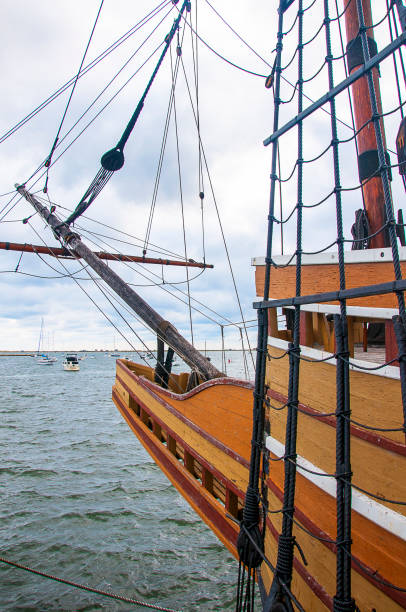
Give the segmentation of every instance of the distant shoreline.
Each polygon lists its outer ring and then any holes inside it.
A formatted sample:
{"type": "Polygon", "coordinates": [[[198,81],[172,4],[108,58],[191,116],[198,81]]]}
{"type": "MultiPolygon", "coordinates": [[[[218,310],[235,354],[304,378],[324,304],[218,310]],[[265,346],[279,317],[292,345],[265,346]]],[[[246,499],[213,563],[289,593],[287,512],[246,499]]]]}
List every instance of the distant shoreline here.
{"type": "MultiPolygon", "coordinates": [[[[79,350],[58,350],[48,351],[48,353],[64,353],[62,354],[71,353],[109,353],[113,352],[124,353],[145,353],[147,349],[123,350],[118,349],[114,351],[100,349],[94,350],[90,350],[83,349],[79,350]]],[[[37,351],[8,351],[2,350],[0,353],[0,357],[18,356],[27,357],[34,357],[37,355],[37,351]]],[[[222,352],[223,349],[206,349],[206,351],[204,349],[199,351],[203,354],[207,352],[222,352]]],[[[226,352],[231,352],[235,351],[242,352],[242,349],[227,348],[223,350],[226,352]]],[[[148,349],[148,352],[156,353],[155,349],[148,349]]],[[[249,350],[245,348],[245,352],[249,352],[249,350]]]]}

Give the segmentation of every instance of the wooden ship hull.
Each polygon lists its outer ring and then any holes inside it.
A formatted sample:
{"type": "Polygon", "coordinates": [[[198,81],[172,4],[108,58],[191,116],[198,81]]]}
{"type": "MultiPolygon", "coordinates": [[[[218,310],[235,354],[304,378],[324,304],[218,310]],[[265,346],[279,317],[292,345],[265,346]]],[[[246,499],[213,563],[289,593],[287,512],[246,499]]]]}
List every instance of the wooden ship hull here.
{"type": "Polygon", "coordinates": [[[223,378],[205,382],[189,392],[176,394],[173,389],[187,380],[188,375],[172,375],[170,389],[163,389],[153,381],[154,369],[125,360],[117,360],[116,380],[113,389],[113,401],[143,445],[173,484],[220,539],[232,554],[236,555],[236,542],[239,529],[237,521],[241,515],[248,478],[252,421],[252,384],[239,380],[223,378]]]}
{"type": "MultiPolygon", "coordinates": [[[[188,392],[178,392],[186,387],[188,374],[172,375],[167,391],[154,382],[154,369],[131,362],[118,360],[113,396],[115,404],[150,455],[178,490],[234,556],[238,558],[236,545],[249,474],[252,421],[253,384],[227,378],[209,380],[188,392]]],[[[398,431],[380,433],[360,427],[355,423],[368,423],[371,428],[400,429],[402,421],[402,405],[398,366],[386,366],[380,373],[351,370],[350,379],[352,420],[351,435],[353,482],[356,488],[353,492],[352,523],[352,580],[356,603],[360,610],[400,610],[406,608],[406,593],[390,587],[402,584],[406,575],[406,506],[396,506],[382,499],[406,499],[406,450],[404,434],[398,431]]],[[[295,523],[293,531],[302,551],[295,551],[291,589],[305,610],[332,610],[336,584],[336,526],[335,455],[336,420],[334,416],[336,397],[336,368],[334,362],[312,364],[311,360],[327,356],[328,347],[311,348],[303,345],[302,350],[309,360],[303,363],[300,378],[297,455],[298,467],[295,502],[295,523]]],[[[269,504],[266,522],[264,551],[269,563],[263,562],[260,569],[260,585],[265,599],[271,588],[276,561],[284,486],[284,467],[286,412],[280,408],[287,404],[289,379],[286,330],[281,330],[279,337],[269,334],[268,343],[269,363],[266,374],[267,402],[264,419],[272,425],[265,444],[270,453],[269,474],[264,478],[269,504]]],[[[316,316],[312,337],[318,339],[319,322],[316,316]]],[[[256,290],[261,291],[260,281],[256,290]]]]}

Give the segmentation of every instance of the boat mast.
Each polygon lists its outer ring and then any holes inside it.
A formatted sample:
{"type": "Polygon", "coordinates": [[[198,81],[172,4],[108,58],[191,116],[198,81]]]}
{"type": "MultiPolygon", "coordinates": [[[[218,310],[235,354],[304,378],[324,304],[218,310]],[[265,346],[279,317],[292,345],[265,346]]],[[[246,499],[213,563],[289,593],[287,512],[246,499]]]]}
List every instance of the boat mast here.
{"type": "Polygon", "coordinates": [[[197,371],[205,380],[216,378],[223,376],[221,372],[186,340],[170,322],[166,321],[113,271],[96,256],[81,240],[78,234],[74,233],[67,224],[62,222],[36,199],[23,185],[16,185],[18,193],[26,199],[44,219],[52,229],[56,237],[63,240],[67,248],[78,257],[83,258],[96,273],[110,286],[112,290],[124,300],[133,311],[143,319],[146,324],[182,358],[192,369],[197,371]]]}
{"type": "MultiPolygon", "coordinates": [[[[351,85],[357,137],[359,174],[361,182],[366,181],[362,187],[363,196],[370,229],[370,235],[376,234],[386,223],[384,186],[379,170],[378,149],[374,122],[372,118],[372,109],[367,76],[362,76],[351,85]]],[[[362,66],[364,62],[360,31],[360,24],[357,7],[357,0],[343,0],[347,40],[347,53],[348,69],[350,74],[362,66]]],[[[361,0],[367,34],[370,57],[377,54],[377,49],[373,34],[371,6],[370,0],[361,0]]],[[[371,239],[368,248],[382,248],[390,245],[387,231],[382,231],[371,239]]],[[[372,76],[379,114],[382,115],[382,108],[379,83],[379,68],[375,66],[372,70],[372,76]]],[[[381,132],[384,140],[383,120],[380,119],[381,132]]]]}

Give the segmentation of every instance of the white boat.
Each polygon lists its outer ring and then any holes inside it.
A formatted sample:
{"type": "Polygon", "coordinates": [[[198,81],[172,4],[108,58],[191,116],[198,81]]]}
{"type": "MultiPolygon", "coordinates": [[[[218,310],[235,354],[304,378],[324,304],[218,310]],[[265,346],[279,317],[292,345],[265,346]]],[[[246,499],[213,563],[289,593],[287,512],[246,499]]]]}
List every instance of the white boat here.
{"type": "Polygon", "coordinates": [[[37,363],[40,365],[53,365],[57,360],[57,358],[48,356],[47,354],[43,354],[38,356],[37,363]]]}
{"type": "Polygon", "coordinates": [[[63,362],[63,369],[66,371],[79,371],[80,367],[78,359],[76,354],[67,354],[63,362]]]}

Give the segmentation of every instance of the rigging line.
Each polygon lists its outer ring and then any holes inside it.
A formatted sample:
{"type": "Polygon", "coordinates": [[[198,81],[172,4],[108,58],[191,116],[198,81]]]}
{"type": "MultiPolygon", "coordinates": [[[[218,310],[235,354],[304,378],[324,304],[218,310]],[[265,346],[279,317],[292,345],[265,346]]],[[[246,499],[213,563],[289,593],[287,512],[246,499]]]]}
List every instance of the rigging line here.
{"type": "MultiPolygon", "coordinates": [[[[144,62],[127,80],[96,114],[84,127],[78,134],[65,148],[53,162],[52,161],[51,167],[60,160],[63,155],[64,155],[92,124],[124,89],[156,53],[162,45],[162,42],[157,47],[144,62]]],[[[38,172],[43,167],[43,163],[42,163],[26,182],[30,181],[38,172]]],[[[44,171],[31,186],[30,189],[39,182],[46,172],[44,171]]],[[[65,138],[62,138],[59,144],[61,144],[65,138]]]]}
{"type": "Polygon", "coordinates": [[[245,73],[262,78],[266,78],[267,75],[260,74],[249,70],[242,67],[229,60],[218,52],[205,41],[194,29],[192,25],[188,23],[184,17],[184,20],[187,25],[193,32],[198,39],[211,51],[218,57],[225,62],[230,65],[245,73]]]}
{"type": "MultiPolygon", "coordinates": [[[[161,2],[161,3],[118,39],[113,43],[83,69],[79,77],[80,78],[93,68],[126,41],[168,5],[171,4],[171,0],[161,2]]],[[[14,133],[60,95],[73,83],[75,77],[73,77],[51,95],[35,109],[6,132],[0,137],[0,143],[1,143],[14,133]]]]}
{"type": "MultiPolygon", "coordinates": [[[[141,243],[143,242],[143,239],[137,237],[124,231],[109,225],[87,216],[88,215],[82,215],[82,218],[112,230],[116,232],[137,240],[141,243]]],[[[111,239],[112,240],[140,248],[142,246],[127,241],[121,240],[112,236],[108,236],[92,231],[88,229],[87,230],[82,226],[76,223],[75,226],[79,229],[84,230],[93,235],[111,239]]],[[[183,257],[175,252],[168,250],[153,243],[149,243],[156,248],[155,252],[162,254],[170,255],[172,257],[183,261],[183,257]]],[[[72,213],[72,210],[58,204],[58,207],[72,213]]],[[[39,201],[44,198],[38,197],[39,201]]]]}
{"type": "MultiPolygon", "coordinates": [[[[110,80],[72,126],[65,134],[61,141],[58,144],[56,148],[62,143],[75,128],[90,110],[118,77],[152,36],[168,16],[172,10],[172,6],[167,13],[162,18],[155,27],[144,40],[130,56],[116,73],[110,80]]],[[[145,66],[145,61],[134,74],[132,78],[145,66]]],[[[106,109],[105,105],[102,110],[106,109]]],[[[149,57],[147,61],[151,58],[149,57]]]]}
{"type": "MultiPolygon", "coordinates": [[[[143,361],[143,357],[139,354],[137,350],[127,337],[125,336],[112,320],[97,303],[90,295],[81,285],[75,277],[71,277],[82,291],[87,297],[94,305],[99,311],[116,330],[131,347],[143,361]]],[[[92,277],[87,266],[85,267],[79,259],[77,258],[75,253],[71,250],[73,256],[87,273],[90,278],[87,280],[92,280],[93,282],[104,295],[104,293],[101,287],[96,279],[92,277]]],[[[120,312],[112,304],[113,308],[117,313],[127,324],[133,332],[138,339],[146,346],[138,335],[125,320],[122,316],[120,312]]],[[[67,271],[66,266],[60,260],[61,267],[67,271]]],[[[108,301],[110,300],[105,296],[108,301]]]]}
{"type": "MultiPolygon", "coordinates": [[[[76,228],[82,230],[80,231],[85,231],[89,234],[96,237],[107,238],[116,242],[123,244],[129,245],[137,248],[141,248],[141,245],[135,244],[131,242],[122,240],[114,237],[90,230],[79,224],[75,224],[76,228]]],[[[166,259],[169,253],[175,259],[180,261],[184,261],[180,255],[174,254],[166,250],[162,247],[154,249],[150,248],[149,251],[158,254],[162,256],[162,259],[166,259]]]]}
{"type": "MultiPolygon", "coordinates": [[[[94,282],[115,311],[142,344],[147,352],[150,352],[150,350],[139,334],[134,329],[121,313],[118,308],[116,308],[113,303],[114,300],[121,308],[134,317],[135,320],[149,332],[151,332],[151,328],[130,309],[119,299],[117,295],[106,286],[104,289],[99,284],[96,279],[94,282]]],[[[131,343],[115,325],[115,328],[120,334],[130,345],[138,355],[141,360],[149,367],[151,367],[149,363],[144,356],[139,353],[131,343]]],[[[179,393],[183,393],[183,390],[176,379],[172,379],[172,382],[179,393]]],[[[158,332],[157,337],[161,340],[166,342],[168,346],[172,348],[177,355],[178,353],[158,332]]],[[[171,372],[169,372],[162,366],[165,373],[171,376],[171,372]]],[[[158,358],[154,356],[156,363],[158,362],[158,358]]]]}
{"type": "MultiPolygon", "coordinates": [[[[168,285],[173,286],[183,284],[185,283],[185,281],[173,282],[169,283],[164,281],[159,283],[157,282],[152,282],[152,284],[146,285],[136,285],[132,282],[132,286],[152,286],[161,287],[161,285],[168,285]]],[[[116,261],[123,264],[128,263],[121,260],[121,253],[117,252],[116,255],[116,261]]],[[[205,269],[203,269],[195,275],[191,280],[193,281],[200,277],[205,271],[205,269]]],[[[97,244],[94,238],[92,240],[91,235],[86,237],[94,244],[97,245],[97,244]]],[[[110,251],[114,249],[107,242],[103,241],[108,246],[110,251]]],[[[85,236],[89,233],[82,229],[82,235],[85,236]]],[[[99,243],[98,248],[105,251],[105,248],[102,248],[99,243]]],[[[137,270],[129,266],[131,270],[137,272],[137,270]]],[[[157,278],[161,278],[159,276],[154,274],[157,278]]],[[[141,261],[139,265],[144,265],[141,261]]],[[[154,273],[150,272],[151,276],[154,273]]],[[[153,279],[147,279],[151,281],[153,279]]]]}
{"type": "MultiPolygon", "coordinates": [[[[238,66],[239,65],[234,64],[222,56],[206,43],[189,24],[187,24],[191,29],[197,38],[208,48],[217,56],[233,66],[243,71],[253,75],[265,78],[268,76],[266,75],[261,75],[238,66]]],[[[256,55],[270,68],[273,66],[262,57],[253,49],[241,38],[240,40],[250,48],[254,53],[256,55]]],[[[295,87],[285,76],[281,75],[281,79],[285,81],[287,84],[293,88],[295,87]]],[[[337,118],[337,122],[338,121],[347,128],[351,129],[351,126],[341,119],[337,118]]],[[[314,103],[314,101],[311,97],[304,93],[303,95],[309,102],[314,103]]],[[[328,115],[330,115],[330,111],[322,107],[320,109],[328,115]]],[[[208,0],[204,0],[210,5],[211,6],[208,0]]],[[[238,34],[235,31],[234,33],[240,38],[238,34]]],[[[227,23],[226,25],[232,29],[227,23]]],[[[216,12],[214,8],[210,7],[216,12]]],[[[352,0],[348,0],[348,4],[349,2],[352,0]]],[[[217,13],[221,19],[220,15],[217,13]]]]}
{"type": "MultiPolygon", "coordinates": [[[[228,325],[232,325],[237,327],[242,323],[243,325],[246,321],[244,318],[237,323],[232,321],[220,313],[217,312],[202,302],[191,296],[192,301],[200,305],[210,312],[222,319],[228,321],[228,325]]],[[[195,306],[191,306],[194,310],[209,320],[218,325],[220,325],[220,323],[200,310],[195,306]]],[[[119,262],[129,267],[132,271],[136,272],[145,278],[151,281],[146,274],[144,274],[127,262],[119,262]]],[[[165,291],[171,296],[185,304],[186,302],[172,293],[166,288],[161,286],[157,283],[152,283],[156,286],[160,286],[161,290],[165,291]]],[[[98,243],[88,237],[98,248],[106,248],[102,245],[106,245],[111,250],[115,248],[105,241],[98,243]]],[[[177,287],[175,283],[164,283],[183,295],[185,295],[183,291],[177,287]]],[[[156,274],[149,270],[148,273],[157,278],[161,278],[156,274]]],[[[136,268],[140,268],[146,272],[141,264],[136,268]]],[[[252,355],[252,350],[249,346],[249,353],[252,355]]],[[[195,278],[196,278],[203,273],[199,273],[195,278]]],[[[100,225],[106,225],[103,223],[99,222],[100,225]]],[[[116,230],[119,232],[125,234],[127,233],[116,230]]],[[[86,232],[83,227],[81,231],[86,232]]]]}
{"type": "Polygon", "coordinates": [[[164,128],[164,129],[157,171],[155,179],[153,194],[144,242],[144,252],[146,254],[152,227],[152,223],[155,209],[159,186],[163,163],[166,147],[170,123],[170,119],[173,107],[175,86],[176,84],[178,73],[179,59],[177,56],[177,63],[175,71],[175,80],[172,74],[172,82],[164,128]]]}
{"type": "MultiPolygon", "coordinates": [[[[58,268],[54,267],[48,262],[36,251],[34,246],[34,251],[37,256],[44,264],[55,272],[58,273],[58,268]]],[[[51,252],[51,246],[50,248],[42,237],[35,229],[32,225],[31,223],[28,223],[29,226],[34,233],[51,252]]],[[[77,272],[70,272],[66,275],[63,275],[72,278],[76,277],[77,274],[79,274],[80,270],[75,271],[77,272]]],[[[67,272],[67,268],[65,267],[65,268],[67,272]]]]}
{"type": "Polygon", "coordinates": [[[374,571],[368,568],[358,559],[351,554],[346,551],[346,554],[348,554],[353,562],[359,567],[361,568],[363,572],[376,582],[385,586],[391,589],[405,593],[406,592],[406,588],[399,587],[379,576],[378,569],[374,571]]]}
{"type": "MultiPolygon", "coordinates": [[[[114,300],[122,309],[127,311],[134,319],[151,333],[151,328],[130,309],[128,308],[108,286],[103,286],[104,283],[93,277],[89,270],[86,270],[90,278],[94,283],[119,316],[141,343],[146,351],[149,352],[149,349],[147,345],[119,310],[113,303],[114,300]]],[[[144,356],[140,354],[134,346],[121,330],[102,312],[120,335],[133,349],[145,364],[150,367],[150,365],[144,356]]],[[[176,379],[172,379],[172,381],[177,388],[181,394],[183,391],[176,379]]],[[[157,332],[157,337],[163,341],[165,340],[168,346],[172,346],[157,332]]],[[[164,371],[170,376],[171,373],[169,372],[163,367],[164,371]]]]}
{"type": "MultiPolygon", "coordinates": [[[[197,37],[193,38],[193,32],[190,28],[191,39],[193,70],[195,86],[196,112],[198,140],[198,163],[199,185],[199,193],[201,212],[202,242],[202,253],[203,261],[206,262],[205,243],[204,205],[204,180],[202,159],[200,122],[199,93],[199,58],[198,49],[199,49],[197,37]]],[[[195,30],[198,31],[198,2],[196,2],[195,11],[195,30]]],[[[190,20],[192,21],[191,15],[190,20]]]]}
{"type": "MultiPolygon", "coordinates": [[[[0,270],[0,274],[4,274],[15,273],[34,278],[44,279],[45,280],[58,280],[68,278],[72,278],[71,274],[65,274],[59,273],[55,276],[50,276],[35,274],[13,269],[14,270],[0,270]]],[[[79,280],[87,281],[90,279],[79,277],[79,280]]]]}
{"type": "MultiPolygon", "coordinates": [[[[201,212],[202,238],[202,256],[204,263],[206,259],[205,254],[205,238],[204,215],[204,208],[203,204],[204,198],[204,183],[200,137],[200,122],[199,99],[199,66],[198,62],[199,58],[198,53],[198,42],[197,38],[193,36],[193,29],[189,27],[191,38],[192,59],[193,73],[195,89],[196,111],[196,117],[197,131],[199,135],[198,142],[198,184],[201,212]]],[[[198,28],[198,4],[196,1],[195,12],[195,32],[198,28]]],[[[185,73],[185,69],[183,63],[182,57],[182,68],[185,73]]],[[[192,23],[192,18],[190,15],[190,26],[192,23]]]]}
{"type": "MultiPolygon", "coordinates": [[[[58,142],[60,133],[66,116],[78,81],[84,62],[92,40],[94,32],[98,22],[99,18],[104,2],[104,0],[101,1],[94,24],[85,50],[77,73],[70,94],[59,126],[57,132],[55,139],[45,164],[48,169],[50,166],[53,154],[58,142]]],[[[48,173],[47,171],[46,182],[44,189],[48,188],[47,187],[48,179],[48,173]]]]}
{"type": "Polygon", "coordinates": [[[270,68],[270,64],[257,52],[255,50],[246,40],[241,37],[238,33],[220,14],[212,5],[209,1],[210,0],[205,0],[206,4],[208,4],[213,11],[221,20],[237,37],[247,48],[251,51],[262,61],[270,68]]]}
{"type": "MultiPolygon", "coordinates": [[[[107,301],[109,302],[111,306],[117,314],[128,327],[138,340],[143,345],[145,350],[149,351],[148,347],[141,337],[122,314],[118,308],[113,303],[111,297],[114,297],[117,303],[123,308],[123,306],[114,293],[103,287],[100,281],[92,276],[92,274],[88,271],[89,276],[107,301]],[[110,298],[107,296],[110,295],[110,298]]],[[[139,352],[127,337],[108,316],[106,317],[115,329],[121,336],[132,348],[136,352],[138,356],[145,364],[149,366],[149,364],[145,357],[139,352]]],[[[142,323],[147,329],[149,329],[135,314],[134,312],[126,308],[127,312],[132,315],[138,323],[142,323]]]]}
{"type": "MultiPolygon", "coordinates": [[[[0,211],[0,215],[1,214],[12,204],[13,200],[17,198],[18,194],[14,193],[14,196],[4,205],[0,211]]],[[[18,203],[22,200],[20,196],[17,200],[9,210],[0,218],[0,222],[4,221],[3,220],[11,211],[16,205],[18,203]]]]}
{"type": "MultiPolygon", "coordinates": [[[[244,317],[233,270],[229,253],[227,246],[218,208],[213,185],[203,144],[200,133],[198,134],[201,144],[204,163],[211,191],[219,225],[227,258],[231,276],[238,303],[241,319],[244,321],[244,317]]],[[[191,96],[190,89],[184,65],[182,61],[183,69],[188,92],[194,117],[196,123],[196,114],[191,96]]],[[[253,367],[255,368],[254,360],[248,333],[245,324],[243,326],[251,356],[253,367]]]]}
{"type": "MultiPolygon", "coordinates": [[[[186,301],[177,296],[159,283],[153,282],[153,286],[159,287],[159,288],[167,293],[172,297],[176,299],[184,304],[188,304],[186,301]]],[[[202,311],[197,308],[196,306],[192,306],[193,309],[204,317],[212,322],[217,325],[221,325],[220,323],[202,311]]],[[[148,280],[152,280],[144,273],[132,266],[126,262],[120,262],[127,266],[134,272],[147,279],[148,280]]],[[[217,316],[226,320],[227,320],[224,316],[214,311],[210,308],[191,296],[192,300],[200,304],[209,311],[213,312],[217,316]]],[[[183,295],[185,295],[183,291],[178,288],[175,284],[171,283],[165,283],[165,285],[169,285],[172,289],[176,290],[183,295]]],[[[151,271],[148,270],[149,274],[158,278],[160,277],[151,271]]],[[[132,286],[138,286],[133,283],[127,283],[132,286]]],[[[196,279],[201,273],[195,277],[196,279]]],[[[100,249],[100,245],[98,245],[100,249]]]]}
{"type": "MultiPolygon", "coordinates": [[[[176,104],[175,83],[173,83],[174,90],[173,93],[173,109],[174,113],[173,115],[174,119],[176,142],[177,161],[178,169],[178,179],[181,211],[183,236],[184,254],[186,262],[188,258],[187,252],[186,237],[184,209],[183,191],[181,167],[178,126],[176,104]]],[[[187,297],[188,299],[189,321],[190,325],[191,341],[192,345],[194,345],[193,327],[190,291],[189,270],[186,266],[187,297]]],[[[170,50],[171,67],[173,68],[172,64],[173,60],[171,51],[170,50]]],[[[178,60],[180,56],[177,51],[177,66],[179,64],[178,60]]],[[[179,53],[183,53],[181,49],[179,53]]],[[[185,33],[184,29],[183,36],[185,33]]],[[[172,70],[172,75],[174,76],[172,70]]],[[[178,44],[179,46],[179,39],[178,44]]]]}
{"type": "Polygon", "coordinates": [[[239,327],[241,345],[243,353],[244,373],[246,381],[247,380],[249,380],[249,369],[244,342],[244,339],[241,327],[239,327]]]}
{"type": "Polygon", "coordinates": [[[287,585],[282,579],[282,578],[276,575],[276,569],[263,552],[259,547],[257,543],[246,526],[242,522],[241,526],[244,530],[253,547],[255,548],[257,553],[260,555],[264,562],[269,568],[275,576],[275,578],[278,582],[287,595],[292,601],[296,606],[300,612],[305,612],[304,608],[301,605],[293,593],[287,585]]]}
{"type": "MultiPolygon", "coordinates": [[[[121,262],[133,271],[139,274],[145,278],[151,280],[145,273],[146,272],[156,278],[160,278],[157,274],[150,270],[145,270],[141,263],[137,267],[132,266],[127,262],[121,262]],[[143,274],[138,268],[141,268],[144,272],[143,274]]],[[[231,321],[231,320],[207,306],[203,303],[192,296],[191,297],[192,301],[197,303],[223,320],[228,321],[229,325],[237,325],[231,321]]],[[[107,248],[110,250],[115,250],[108,242],[104,241],[97,243],[93,238],[87,238],[100,249],[107,248]]],[[[168,285],[175,290],[184,295],[184,292],[176,286],[176,283],[170,283],[166,282],[165,285],[168,285]]],[[[160,288],[176,299],[180,299],[158,283],[154,282],[154,286],[160,286],[160,288]]],[[[197,309],[196,307],[192,306],[192,308],[213,322],[219,324],[218,322],[211,318],[206,314],[197,309]]],[[[193,280],[202,274],[202,273],[195,276],[193,280]]],[[[179,300],[185,303],[183,300],[179,300]]]]}
{"type": "MultiPolygon", "coordinates": [[[[404,116],[402,100],[401,101],[400,81],[397,63],[395,54],[393,57],[394,68],[397,87],[397,91],[401,113],[402,120],[404,116]]],[[[386,0],[386,3],[389,16],[388,23],[390,39],[392,42],[394,39],[391,20],[391,14],[394,23],[395,33],[398,37],[398,30],[396,20],[394,14],[390,12],[389,0],[386,0]]],[[[405,68],[402,54],[400,49],[399,55],[401,67],[403,74],[403,83],[406,79],[405,68]]],[[[392,8],[394,8],[394,3],[392,3],[392,8]]]]}
{"type": "Polygon", "coordinates": [[[87,209],[96,198],[115,172],[121,169],[125,162],[124,153],[124,149],[127,142],[134,129],[140,115],[143,109],[146,98],[161,66],[175,34],[178,30],[180,21],[184,11],[189,5],[189,0],[184,0],[178,15],[175,20],[170,31],[164,39],[164,46],[160,56],[144,91],[134,111],[117,144],[101,156],[101,167],[77,206],[74,212],[66,219],[65,224],[69,225],[87,209]]]}
{"type": "Polygon", "coordinates": [[[82,590],[109,597],[114,599],[157,610],[165,612],[178,612],[176,611],[153,604],[130,598],[107,591],[98,589],[72,581],[64,579],[48,573],[38,570],[36,570],[31,567],[18,563],[12,561],[0,556],[0,561],[16,568],[21,569],[40,576],[78,588],[82,590]]]}
{"type": "MultiPolygon", "coordinates": [[[[0,219],[0,223],[5,221],[3,221],[7,215],[11,213],[11,212],[16,206],[16,205],[20,203],[22,199],[22,196],[17,196],[20,195],[16,193],[6,205],[0,210],[0,214],[4,212],[7,208],[9,206],[10,206],[14,199],[17,197],[17,199],[11,207],[4,214],[0,219]]],[[[36,193],[38,192],[34,192],[34,194],[36,193]]]]}
{"type": "MultiPolygon", "coordinates": [[[[167,293],[172,297],[185,304],[187,304],[187,302],[168,290],[167,287],[168,286],[185,296],[184,292],[176,286],[176,283],[170,283],[166,282],[164,287],[159,283],[153,282],[153,286],[156,286],[167,293]]],[[[127,262],[120,262],[148,280],[153,280],[144,273],[147,272],[152,276],[156,278],[160,278],[157,274],[150,270],[145,270],[141,263],[137,266],[132,266],[127,262]],[[141,268],[144,272],[142,272],[137,268],[141,268]]],[[[217,312],[196,298],[191,295],[191,300],[201,306],[221,319],[228,321],[228,325],[238,326],[233,322],[222,314],[217,312]]],[[[204,317],[217,325],[221,325],[220,321],[217,321],[204,312],[192,305],[193,309],[204,317]]],[[[201,273],[195,276],[193,280],[202,274],[201,273]]],[[[106,243],[105,244],[110,248],[112,247],[106,243]]],[[[250,348],[250,353],[252,353],[252,349],[250,348]]],[[[240,323],[244,323],[243,319],[240,323]]]]}

